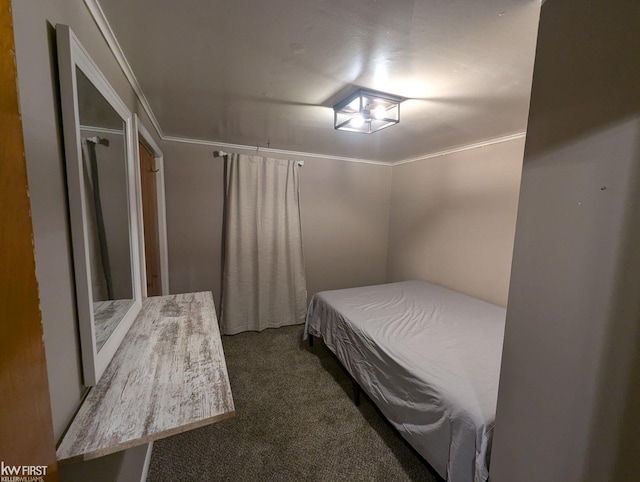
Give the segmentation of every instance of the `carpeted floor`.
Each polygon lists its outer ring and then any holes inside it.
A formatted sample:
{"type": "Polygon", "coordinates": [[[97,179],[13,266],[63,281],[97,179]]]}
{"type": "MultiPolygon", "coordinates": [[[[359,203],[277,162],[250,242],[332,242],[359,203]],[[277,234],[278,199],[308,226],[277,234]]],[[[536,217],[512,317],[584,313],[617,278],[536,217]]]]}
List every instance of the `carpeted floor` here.
{"type": "Polygon", "coordinates": [[[236,410],[235,418],[155,442],[151,462],[148,481],[382,481],[423,481],[436,482],[440,480],[429,467],[387,423],[364,395],[358,408],[352,401],[353,392],[350,378],[319,339],[311,349],[301,342],[302,325],[282,328],[223,337],[223,343],[236,410]]]}

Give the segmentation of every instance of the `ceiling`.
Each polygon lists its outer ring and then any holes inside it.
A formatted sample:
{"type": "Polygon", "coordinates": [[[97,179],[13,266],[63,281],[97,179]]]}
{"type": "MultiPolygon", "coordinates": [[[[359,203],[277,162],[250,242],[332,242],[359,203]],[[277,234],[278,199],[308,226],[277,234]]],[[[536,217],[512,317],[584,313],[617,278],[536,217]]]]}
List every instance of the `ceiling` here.
{"type": "Polygon", "coordinates": [[[223,143],[386,162],[401,161],[523,132],[526,127],[540,0],[185,0],[175,1],[139,0],[98,0],[105,15],[147,99],[165,137],[189,138],[223,143]],[[360,86],[404,97],[399,124],[370,135],[333,130],[333,105],[360,86]]]}

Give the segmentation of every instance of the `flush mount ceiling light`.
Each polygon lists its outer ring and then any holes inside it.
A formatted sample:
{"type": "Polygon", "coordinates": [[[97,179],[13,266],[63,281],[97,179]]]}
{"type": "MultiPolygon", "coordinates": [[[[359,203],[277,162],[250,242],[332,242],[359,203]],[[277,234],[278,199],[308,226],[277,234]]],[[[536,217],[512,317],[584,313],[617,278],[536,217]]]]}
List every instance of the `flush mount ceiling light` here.
{"type": "Polygon", "coordinates": [[[401,97],[391,95],[363,89],[360,89],[334,106],[334,129],[369,134],[390,126],[399,123],[399,113],[401,97]]]}

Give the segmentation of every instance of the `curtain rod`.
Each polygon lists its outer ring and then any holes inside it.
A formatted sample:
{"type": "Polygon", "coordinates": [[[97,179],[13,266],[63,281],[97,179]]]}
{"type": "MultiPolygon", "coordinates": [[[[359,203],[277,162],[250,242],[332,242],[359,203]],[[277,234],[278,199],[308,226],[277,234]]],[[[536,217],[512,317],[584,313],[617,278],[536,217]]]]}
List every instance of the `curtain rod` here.
{"type": "Polygon", "coordinates": [[[98,144],[103,145],[109,147],[110,143],[109,139],[100,137],[98,136],[92,136],[94,137],[90,137],[86,138],[86,140],[95,144],[98,144]]]}
{"type": "MultiPolygon", "coordinates": [[[[224,157],[228,155],[229,153],[225,151],[221,150],[215,150],[217,151],[213,151],[213,157],[216,158],[224,157]]],[[[297,160],[297,165],[301,167],[304,166],[305,161],[301,160],[297,160]]],[[[255,150],[259,151],[259,147],[255,150]]]]}

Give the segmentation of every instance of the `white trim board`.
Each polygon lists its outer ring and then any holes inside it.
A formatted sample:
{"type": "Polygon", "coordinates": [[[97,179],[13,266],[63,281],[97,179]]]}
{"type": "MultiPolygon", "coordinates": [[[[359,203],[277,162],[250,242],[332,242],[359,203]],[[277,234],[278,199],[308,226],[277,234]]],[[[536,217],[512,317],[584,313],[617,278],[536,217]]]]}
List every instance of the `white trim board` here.
{"type": "Polygon", "coordinates": [[[166,136],[162,139],[166,141],[209,146],[232,151],[238,150],[247,151],[251,151],[255,153],[265,153],[278,154],[290,157],[298,157],[323,159],[362,163],[386,166],[394,164],[390,162],[354,158],[334,156],[333,155],[286,150],[271,148],[232,144],[220,142],[203,140],[170,136],[166,136]]]}
{"type": "Polygon", "coordinates": [[[123,130],[114,129],[112,128],[96,127],[88,125],[82,125],[82,124],[78,126],[80,130],[89,130],[98,133],[115,135],[124,136],[125,134],[123,130]]]}
{"type": "MultiPolygon", "coordinates": [[[[169,295],[169,272],[166,212],[165,182],[164,171],[163,152],[155,141],[150,133],[140,120],[136,113],[134,114],[135,122],[139,136],[139,141],[150,150],[155,161],[155,167],[157,171],[156,183],[159,245],[160,253],[161,285],[162,295],[169,295]]],[[[142,266],[142,270],[146,270],[146,266],[142,266]]],[[[142,243],[142,249],[144,252],[144,243],[142,243]]],[[[143,286],[146,286],[146,278],[143,286]]],[[[138,166],[140,162],[138,158],[138,166]]],[[[142,207],[140,211],[142,214],[142,207]]]]}
{"type": "Polygon", "coordinates": [[[140,482],[146,482],[148,475],[150,464],[153,446],[154,442],[150,441],[148,444],[142,472],[140,482]]]}
{"type": "Polygon", "coordinates": [[[526,132],[522,132],[487,140],[459,147],[437,152],[403,160],[394,162],[391,164],[395,166],[442,156],[464,151],[479,148],[523,138],[526,136],[526,132]]]}
{"type": "Polygon", "coordinates": [[[284,155],[288,157],[300,157],[325,159],[388,166],[395,166],[429,159],[464,151],[479,148],[523,138],[526,136],[526,131],[514,134],[491,139],[450,149],[427,154],[398,161],[379,161],[335,156],[323,154],[284,150],[251,146],[240,145],[211,141],[169,136],[164,137],[163,140],[167,141],[209,146],[224,149],[250,151],[258,153],[271,153],[284,155]]]}
{"type": "Polygon", "coordinates": [[[422,155],[397,161],[380,161],[356,158],[334,156],[326,154],[313,153],[298,151],[292,151],[251,146],[171,136],[166,136],[153,112],[149,103],[129,64],[101,7],[98,0],[84,0],[85,3],[118,63],[134,91],[160,138],[164,141],[206,145],[225,149],[264,152],[299,157],[326,159],[386,166],[394,166],[441,156],[521,138],[525,136],[525,132],[504,136],[450,149],[422,155]]]}
{"type": "Polygon", "coordinates": [[[164,135],[160,125],[152,110],[150,105],[118,41],[100,5],[97,0],[84,0],[86,6],[97,25],[120,67],[139,100],[144,110],[147,114],[158,134],[162,139],[164,135]]]}

